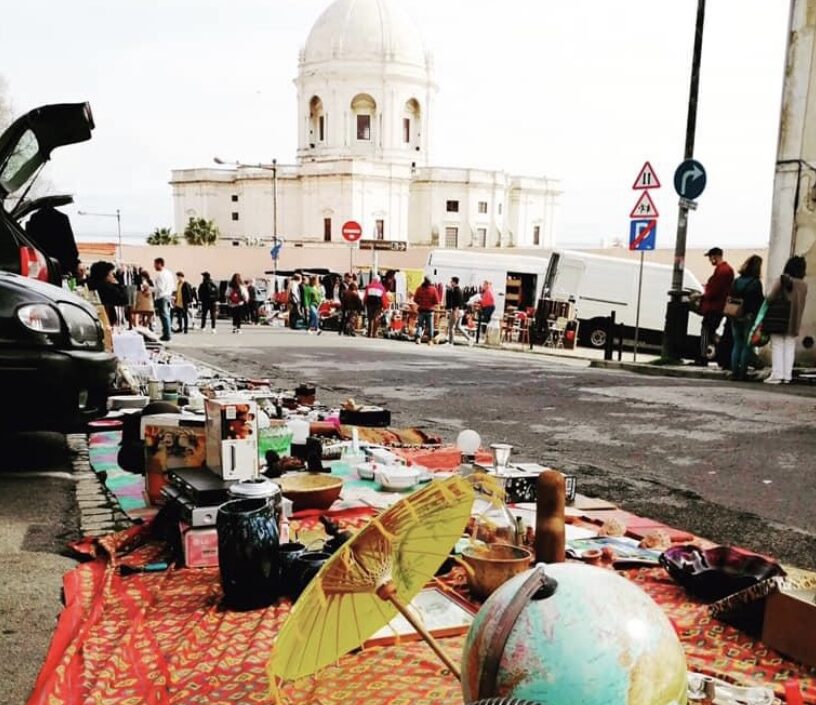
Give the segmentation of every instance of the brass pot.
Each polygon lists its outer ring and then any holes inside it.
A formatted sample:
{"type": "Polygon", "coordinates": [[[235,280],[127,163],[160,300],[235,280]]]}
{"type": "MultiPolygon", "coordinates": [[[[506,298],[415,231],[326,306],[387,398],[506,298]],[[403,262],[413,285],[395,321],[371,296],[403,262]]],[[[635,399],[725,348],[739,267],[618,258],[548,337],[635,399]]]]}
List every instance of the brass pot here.
{"type": "Polygon", "coordinates": [[[462,551],[462,559],[471,570],[467,570],[467,578],[470,591],[473,596],[483,600],[504,583],[516,575],[528,569],[533,559],[532,553],[525,548],[504,544],[493,544],[482,547],[476,545],[466,546],[462,551]]]}

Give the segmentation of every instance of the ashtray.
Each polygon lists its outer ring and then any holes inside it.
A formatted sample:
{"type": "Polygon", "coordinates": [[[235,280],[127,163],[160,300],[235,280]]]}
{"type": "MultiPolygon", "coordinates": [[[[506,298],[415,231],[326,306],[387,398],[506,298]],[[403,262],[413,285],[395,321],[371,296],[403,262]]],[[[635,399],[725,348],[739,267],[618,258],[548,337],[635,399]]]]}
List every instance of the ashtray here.
{"type": "Polygon", "coordinates": [[[704,550],[692,544],[668,548],[659,558],[660,563],[677,583],[684,587],[689,593],[705,600],[719,600],[773,577],[786,575],[779,564],[761,556],[732,547],[720,546],[704,550]]]}

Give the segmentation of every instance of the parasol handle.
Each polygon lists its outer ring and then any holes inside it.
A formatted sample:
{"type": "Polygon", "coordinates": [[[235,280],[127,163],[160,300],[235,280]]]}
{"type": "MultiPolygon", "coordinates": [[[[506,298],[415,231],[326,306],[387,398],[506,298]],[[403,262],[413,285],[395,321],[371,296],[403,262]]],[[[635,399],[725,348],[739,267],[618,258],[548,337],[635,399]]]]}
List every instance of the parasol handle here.
{"type": "Polygon", "coordinates": [[[442,648],[439,643],[426,629],[416,617],[398,598],[396,586],[392,582],[388,582],[377,588],[376,594],[379,598],[392,604],[408,622],[409,622],[457,679],[461,681],[461,674],[460,670],[452,661],[442,648]]]}

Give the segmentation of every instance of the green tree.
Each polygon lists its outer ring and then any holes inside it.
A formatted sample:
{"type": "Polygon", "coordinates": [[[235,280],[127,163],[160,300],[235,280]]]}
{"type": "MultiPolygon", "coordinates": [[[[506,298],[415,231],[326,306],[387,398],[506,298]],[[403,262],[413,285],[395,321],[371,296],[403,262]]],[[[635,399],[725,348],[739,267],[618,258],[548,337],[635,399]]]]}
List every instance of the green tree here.
{"type": "Polygon", "coordinates": [[[171,232],[170,228],[156,228],[152,234],[147,237],[147,245],[175,245],[179,244],[180,240],[179,236],[171,232]]]}
{"type": "Polygon", "coordinates": [[[220,231],[213,221],[202,218],[196,218],[190,217],[184,232],[184,237],[187,243],[191,245],[214,245],[220,237],[220,231]]]}

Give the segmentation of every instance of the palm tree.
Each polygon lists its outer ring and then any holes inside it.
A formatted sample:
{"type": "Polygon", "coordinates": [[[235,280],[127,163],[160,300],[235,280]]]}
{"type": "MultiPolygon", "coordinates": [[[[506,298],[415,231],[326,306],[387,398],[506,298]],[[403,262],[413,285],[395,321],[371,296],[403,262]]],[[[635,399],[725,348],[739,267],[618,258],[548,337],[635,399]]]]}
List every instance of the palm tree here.
{"type": "Polygon", "coordinates": [[[152,245],[175,245],[179,244],[180,240],[179,236],[171,232],[170,228],[156,228],[152,234],[147,239],[147,244],[152,245]]]}
{"type": "Polygon", "coordinates": [[[220,231],[213,221],[202,218],[197,218],[190,217],[184,232],[184,237],[188,244],[193,245],[214,245],[218,240],[220,236],[220,231]]]}

